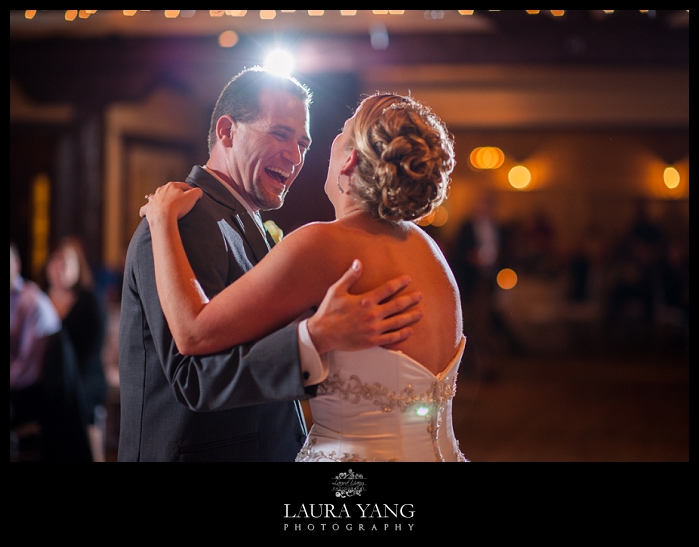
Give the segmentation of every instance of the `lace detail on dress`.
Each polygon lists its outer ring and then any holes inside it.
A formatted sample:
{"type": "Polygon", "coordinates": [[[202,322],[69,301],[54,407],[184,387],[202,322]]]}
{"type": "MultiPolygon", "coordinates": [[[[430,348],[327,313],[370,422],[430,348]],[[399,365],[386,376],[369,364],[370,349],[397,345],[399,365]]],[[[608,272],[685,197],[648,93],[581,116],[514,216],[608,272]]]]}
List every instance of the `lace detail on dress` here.
{"type": "MultiPolygon", "coordinates": [[[[295,459],[296,462],[316,462],[320,460],[329,460],[333,462],[364,462],[377,461],[363,458],[356,454],[352,453],[345,453],[341,456],[337,455],[334,450],[327,454],[323,451],[318,451],[313,449],[317,442],[317,439],[312,438],[300,451],[295,459]]],[[[387,461],[394,462],[398,460],[393,459],[387,461]]]]}
{"type": "MultiPolygon", "coordinates": [[[[400,392],[391,391],[377,382],[372,384],[362,382],[358,375],[352,375],[347,382],[340,374],[334,373],[318,386],[318,396],[339,392],[343,398],[353,404],[357,404],[362,400],[367,400],[380,407],[383,412],[392,412],[395,408],[402,412],[413,411],[424,418],[427,423],[426,428],[431,437],[436,461],[446,461],[441,452],[438,441],[439,430],[446,405],[455,397],[457,376],[455,373],[450,380],[434,381],[428,390],[418,393],[410,383],[400,392]]],[[[315,439],[311,439],[298,455],[295,461],[316,461],[321,458],[340,462],[369,461],[356,454],[346,453],[339,457],[334,451],[329,454],[313,450],[315,439]]],[[[467,461],[459,449],[454,456],[457,461],[467,461]]]]}

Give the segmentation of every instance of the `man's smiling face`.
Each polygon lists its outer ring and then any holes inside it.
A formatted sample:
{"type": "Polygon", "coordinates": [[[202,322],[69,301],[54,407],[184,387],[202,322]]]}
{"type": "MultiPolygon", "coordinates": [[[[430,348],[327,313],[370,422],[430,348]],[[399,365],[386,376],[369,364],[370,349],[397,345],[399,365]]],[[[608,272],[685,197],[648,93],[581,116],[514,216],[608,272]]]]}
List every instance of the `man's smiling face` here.
{"type": "Polygon", "coordinates": [[[229,173],[240,189],[242,187],[252,205],[262,210],[273,210],[282,207],[287,192],[303,166],[306,152],[310,146],[309,123],[309,113],[303,102],[292,94],[265,90],[260,97],[261,114],[257,120],[249,123],[235,123],[233,127],[233,144],[229,151],[229,173]]]}

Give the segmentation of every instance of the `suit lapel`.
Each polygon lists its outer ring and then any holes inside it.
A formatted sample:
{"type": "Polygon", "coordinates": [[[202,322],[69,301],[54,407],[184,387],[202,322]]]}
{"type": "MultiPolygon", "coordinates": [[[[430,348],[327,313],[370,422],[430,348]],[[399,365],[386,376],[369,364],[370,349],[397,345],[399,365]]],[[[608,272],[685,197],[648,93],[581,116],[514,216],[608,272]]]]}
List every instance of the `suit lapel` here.
{"type": "Polygon", "coordinates": [[[268,246],[260,231],[258,226],[249,213],[245,210],[235,216],[243,231],[243,235],[248,242],[258,262],[266,255],[269,250],[268,246]]]}
{"type": "Polygon", "coordinates": [[[239,226],[242,237],[247,241],[256,261],[259,262],[267,253],[269,249],[257,225],[243,205],[237,201],[231,192],[219,181],[203,168],[195,165],[185,181],[190,184],[200,188],[215,201],[231,211],[229,224],[239,226]]]}

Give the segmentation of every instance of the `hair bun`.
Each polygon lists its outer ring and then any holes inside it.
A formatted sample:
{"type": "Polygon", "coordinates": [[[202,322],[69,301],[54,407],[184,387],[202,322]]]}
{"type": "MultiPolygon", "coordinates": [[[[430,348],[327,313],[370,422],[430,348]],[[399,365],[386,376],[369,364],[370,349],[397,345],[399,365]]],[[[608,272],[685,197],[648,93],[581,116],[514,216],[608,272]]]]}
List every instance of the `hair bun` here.
{"type": "Polygon", "coordinates": [[[391,221],[414,220],[427,215],[446,198],[454,165],[453,140],[445,125],[431,110],[410,98],[396,95],[378,94],[364,100],[358,109],[355,119],[353,141],[358,157],[358,177],[354,185],[363,207],[375,217],[391,221]]]}

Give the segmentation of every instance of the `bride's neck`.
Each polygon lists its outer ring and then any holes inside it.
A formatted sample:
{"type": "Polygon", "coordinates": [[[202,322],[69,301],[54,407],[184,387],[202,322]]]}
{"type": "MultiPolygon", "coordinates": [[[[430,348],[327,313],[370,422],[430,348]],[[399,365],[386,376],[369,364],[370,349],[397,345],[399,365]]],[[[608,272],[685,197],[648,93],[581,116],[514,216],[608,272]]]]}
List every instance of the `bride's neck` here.
{"type": "Polygon", "coordinates": [[[360,206],[354,205],[355,206],[345,208],[338,216],[338,220],[341,219],[346,218],[350,216],[355,216],[361,213],[365,212],[360,206]]]}
{"type": "Polygon", "coordinates": [[[357,216],[363,210],[357,202],[350,196],[341,196],[338,203],[334,204],[336,220],[341,220],[348,217],[357,216]]]}

